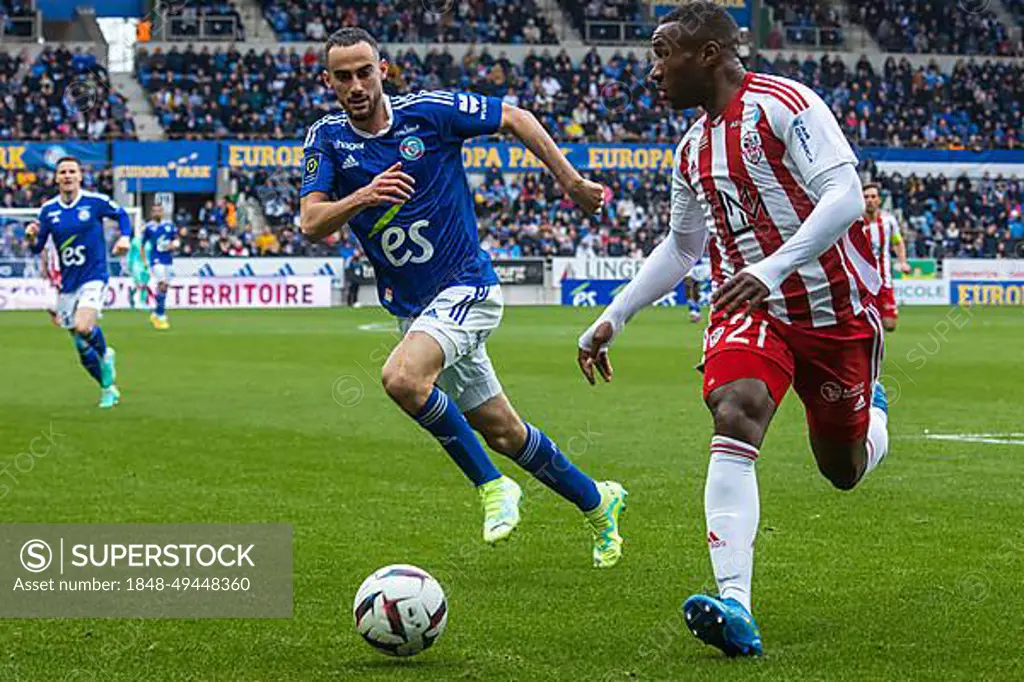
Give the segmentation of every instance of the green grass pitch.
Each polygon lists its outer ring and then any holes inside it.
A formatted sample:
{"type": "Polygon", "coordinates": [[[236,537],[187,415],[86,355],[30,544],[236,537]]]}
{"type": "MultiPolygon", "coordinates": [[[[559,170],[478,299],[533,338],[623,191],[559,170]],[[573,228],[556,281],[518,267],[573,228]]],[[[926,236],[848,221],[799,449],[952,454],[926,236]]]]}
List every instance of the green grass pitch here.
{"type": "Polygon", "coordinates": [[[892,446],[888,460],[853,493],[835,492],[817,472],[808,448],[802,408],[789,394],[764,445],[759,470],[762,512],[753,599],[768,654],[761,660],[728,661],[698,643],[684,628],[678,607],[688,594],[711,586],[702,504],[710,425],[695,370],[702,328],[685,321],[685,310],[657,309],[640,314],[614,348],[615,383],[590,389],[577,373],[574,341],[596,311],[559,308],[510,308],[488,346],[504,386],[521,413],[551,434],[586,472],[623,482],[632,496],[624,519],[625,557],[618,568],[603,572],[590,568],[589,539],[578,512],[496,455],[502,469],[526,485],[523,523],[511,543],[495,549],[481,546],[478,498],[437,444],[395,408],[379,388],[379,368],[395,341],[380,310],[171,312],[172,330],[156,333],[142,313],[110,312],[102,321],[109,341],[118,350],[123,403],[110,413],[95,408],[98,390],[79,367],[71,342],[40,313],[0,314],[0,464],[6,465],[48,424],[64,435],[49,456],[36,460],[0,502],[3,522],[286,522],[294,524],[294,618],[290,620],[8,620],[0,623],[0,680],[212,680],[267,681],[356,680],[737,680],[1024,679],[1024,585],[1022,365],[1024,318],[1020,309],[905,308],[888,348],[892,446]],[[354,592],[367,573],[391,562],[416,563],[440,578],[450,601],[449,629],[433,648],[412,660],[389,660],[366,646],[354,632],[350,611],[354,592]],[[986,436],[969,442],[962,434],[1015,434],[986,436]]]}

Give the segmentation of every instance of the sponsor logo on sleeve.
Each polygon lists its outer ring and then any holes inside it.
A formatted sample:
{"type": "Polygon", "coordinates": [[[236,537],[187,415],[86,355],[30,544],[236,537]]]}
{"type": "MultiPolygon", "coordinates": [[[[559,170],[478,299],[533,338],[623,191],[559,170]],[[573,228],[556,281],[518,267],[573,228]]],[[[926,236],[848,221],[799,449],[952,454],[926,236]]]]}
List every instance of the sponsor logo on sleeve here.
{"type": "Polygon", "coordinates": [[[815,158],[809,143],[811,136],[808,130],[803,116],[798,116],[793,122],[793,129],[803,151],[809,164],[814,163],[815,158]]]}

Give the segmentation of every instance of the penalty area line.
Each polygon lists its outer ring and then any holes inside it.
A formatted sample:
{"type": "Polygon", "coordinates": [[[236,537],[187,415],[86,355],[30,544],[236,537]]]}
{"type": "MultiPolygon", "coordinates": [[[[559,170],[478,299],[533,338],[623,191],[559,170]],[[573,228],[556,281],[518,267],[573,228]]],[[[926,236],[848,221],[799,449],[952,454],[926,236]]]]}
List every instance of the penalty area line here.
{"type": "Polygon", "coordinates": [[[929,440],[954,442],[992,444],[1015,445],[1024,446],[1024,433],[1013,432],[1011,433],[980,433],[976,434],[962,433],[945,434],[941,433],[928,433],[911,436],[901,436],[901,438],[920,440],[929,440]]]}

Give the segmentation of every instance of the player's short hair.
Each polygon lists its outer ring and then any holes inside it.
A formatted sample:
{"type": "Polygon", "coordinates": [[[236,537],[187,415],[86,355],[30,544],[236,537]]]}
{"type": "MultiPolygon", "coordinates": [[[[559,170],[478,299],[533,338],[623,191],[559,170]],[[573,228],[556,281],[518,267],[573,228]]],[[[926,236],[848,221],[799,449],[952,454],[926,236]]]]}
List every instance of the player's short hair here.
{"type": "Polygon", "coordinates": [[[82,169],[83,165],[80,159],[78,157],[67,155],[62,157],[58,160],[54,166],[55,171],[62,163],[69,162],[73,162],[78,165],[80,171],[82,169]]]}
{"type": "Polygon", "coordinates": [[[355,27],[346,27],[338,30],[331,34],[326,42],[324,50],[325,62],[329,56],[330,50],[334,47],[347,47],[362,43],[366,43],[371,46],[376,56],[380,58],[380,50],[379,45],[375,38],[367,31],[361,28],[355,27]]]}
{"type": "Polygon", "coordinates": [[[659,20],[659,25],[678,24],[680,29],[674,39],[698,45],[711,41],[717,42],[726,50],[736,53],[739,49],[741,38],[740,28],[730,13],[722,6],[711,0],[683,0],[675,9],[659,20]]]}
{"type": "Polygon", "coordinates": [[[873,189],[881,195],[880,185],[876,182],[872,182],[864,183],[862,186],[862,190],[865,192],[871,189],[873,189]]]}

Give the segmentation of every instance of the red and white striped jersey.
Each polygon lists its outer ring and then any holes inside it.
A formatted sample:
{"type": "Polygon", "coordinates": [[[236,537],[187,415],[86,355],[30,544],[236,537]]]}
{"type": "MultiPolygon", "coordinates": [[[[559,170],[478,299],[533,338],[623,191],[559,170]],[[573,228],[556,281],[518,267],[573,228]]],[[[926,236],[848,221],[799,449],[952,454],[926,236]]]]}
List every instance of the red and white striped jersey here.
{"type": "Polygon", "coordinates": [[[892,288],[892,249],[894,245],[900,243],[902,239],[898,222],[894,216],[884,211],[879,211],[875,219],[869,222],[865,218],[863,228],[867,237],[882,280],[882,286],[886,288],[892,288]]]}
{"type": "MultiPolygon", "coordinates": [[[[717,119],[711,121],[706,114],[691,126],[677,149],[673,188],[673,206],[677,214],[687,210],[680,206],[696,199],[710,235],[709,248],[714,289],[743,269],[771,255],[796,232],[815,207],[818,197],[810,186],[817,175],[846,163],[857,164],[857,159],[827,106],[809,87],[784,78],[748,72],[738,93],[717,119]]],[[[852,240],[866,238],[851,231],[817,259],[797,269],[769,294],[767,311],[782,322],[805,327],[831,326],[859,314],[869,299],[861,275],[875,265],[855,253],[851,263],[852,240]]]]}

